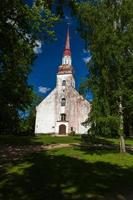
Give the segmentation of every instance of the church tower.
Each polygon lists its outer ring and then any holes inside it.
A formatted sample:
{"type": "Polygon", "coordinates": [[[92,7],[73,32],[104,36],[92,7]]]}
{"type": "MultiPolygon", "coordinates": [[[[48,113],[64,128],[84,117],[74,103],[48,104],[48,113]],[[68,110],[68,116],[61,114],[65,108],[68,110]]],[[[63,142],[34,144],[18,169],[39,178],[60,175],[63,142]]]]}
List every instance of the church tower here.
{"type": "Polygon", "coordinates": [[[62,59],[62,63],[58,68],[58,70],[56,80],[56,86],[54,90],[37,106],[36,111],[37,109],[36,119],[35,132],[36,134],[41,133],[52,133],[56,135],[67,135],[72,132],[76,134],[80,134],[87,133],[88,128],[83,126],[81,122],[84,122],[88,116],[88,114],[90,111],[90,103],[86,100],[76,91],[75,86],[74,71],[72,65],[72,61],[70,43],[69,27],[68,26],[66,37],[66,41],[62,59]]]}
{"type": "MultiPolygon", "coordinates": [[[[73,74],[72,60],[71,56],[70,41],[69,30],[69,26],[68,28],[66,37],[66,41],[63,55],[62,60],[62,64],[63,65],[59,66],[57,76],[57,82],[56,87],[58,91],[57,106],[58,113],[56,125],[56,132],[58,132],[58,128],[61,124],[62,125],[62,129],[61,127],[60,132],[64,132],[65,128],[66,130],[66,132],[70,132],[68,124],[69,124],[70,114],[69,116],[69,112],[70,104],[69,106],[71,93],[71,88],[75,88],[75,82],[73,74]],[[64,130],[63,128],[64,126],[64,130]]],[[[73,128],[71,126],[71,132],[73,128]]]]}
{"type": "Polygon", "coordinates": [[[69,29],[68,27],[66,39],[66,43],[63,55],[62,61],[62,65],[60,67],[59,65],[57,76],[57,87],[68,85],[74,87],[75,89],[75,81],[73,75],[72,59],[71,56],[70,41],[69,33],[69,29]]]}

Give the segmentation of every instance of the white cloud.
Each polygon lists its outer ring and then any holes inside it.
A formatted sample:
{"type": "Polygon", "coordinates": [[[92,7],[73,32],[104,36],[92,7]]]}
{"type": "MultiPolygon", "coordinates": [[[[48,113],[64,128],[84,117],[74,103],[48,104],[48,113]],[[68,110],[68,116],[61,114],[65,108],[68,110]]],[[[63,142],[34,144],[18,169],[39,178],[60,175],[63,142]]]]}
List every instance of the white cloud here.
{"type": "Polygon", "coordinates": [[[44,94],[51,90],[51,88],[43,87],[44,86],[39,86],[39,88],[38,88],[40,93],[43,93],[44,94]]]}
{"type": "Polygon", "coordinates": [[[88,53],[86,49],[83,49],[83,53],[88,53]]]}
{"type": "Polygon", "coordinates": [[[91,56],[90,56],[83,58],[83,60],[86,64],[91,60],[91,56]]]}
{"type": "Polygon", "coordinates": [[[65,15],[65,20],[68,25],[72,24],[72,20],[70,16],[65,15]]]}
{"type": "Polygon", "coordinates": [[[69,16],[65,15],[65,19],[68,20],[71,18],[69,16]]]}
{"type": "Polygon", "coordinates": [[[90,50],[83,49],[83,53],[85,54],[89,54],[90,52],[90,50]]]}
{"type": "Polygon", "coordinates": [[[33,50],[34,50],[35,54],[39,54],[42,53],[42,44],[40,40],[36,40],[36,45],[33,50]]]}

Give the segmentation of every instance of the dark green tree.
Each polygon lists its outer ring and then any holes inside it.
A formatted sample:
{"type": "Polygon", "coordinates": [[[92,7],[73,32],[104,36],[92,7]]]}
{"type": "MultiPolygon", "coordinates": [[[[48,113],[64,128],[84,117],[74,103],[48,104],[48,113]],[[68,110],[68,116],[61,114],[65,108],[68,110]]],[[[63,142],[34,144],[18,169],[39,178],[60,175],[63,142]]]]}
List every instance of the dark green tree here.
{"type": "Polygon", "coordinates": [[[25,111],[31,103],[33,95],[32,92],[32,87],[28,85],[27,79],[30,72],[32,64],[35,58],[34,48],[37,44],[38,39],[46,42],[54,36],[54,32],[52,28],[57,20],[57,18],[51,11],[49,7],[49,1],[41,0],[37,0],[32,7],[28,6],[23,0],[0,0],[0,63],[0,112],[0,130],[2,134],[2,132],[11,133],[19,131],[20,117],[20,111],[25,111]]]}
{"type": "Polygon", "coordinates": [[[133,81],[133,37],[132,33],[133,29],[133,11],[132,13],[133,6],[133,2],[130,0],[125,1],[109,0],[105,0],[101,1],[96,1],[92,3],[89,1],[82,3],[76,4],[77,14],[78,18],[80,22],[80,28],[81,36],[85,39],[86,43],[86,47],[91,53],[91,60],[88,64],[89,72],[89,76],[86,82],[86,88],[91,88],[94,96],[91,114],[87,122],[87,123],[91,124],[91,134],[97,134],[110,135],[114,134],[120,136],[120,149],[123,153],[125,151],[124,144],[124,133],[133,131],[133,115],[132,117],[133,111],[133,93],[132,89],[133,81]]]}
{"type": "Polygon", "coordinates": [[[33,98],[32,102],[28,107],[26,111],[21,113],[21,117],[20,126],[21,133],[28,135],[27,134],[33,135],[34,134],[35,126],[36,110],[36,106],[42,101],[44,97],[36,95],[37,94],[33,93],[33,98]]]}

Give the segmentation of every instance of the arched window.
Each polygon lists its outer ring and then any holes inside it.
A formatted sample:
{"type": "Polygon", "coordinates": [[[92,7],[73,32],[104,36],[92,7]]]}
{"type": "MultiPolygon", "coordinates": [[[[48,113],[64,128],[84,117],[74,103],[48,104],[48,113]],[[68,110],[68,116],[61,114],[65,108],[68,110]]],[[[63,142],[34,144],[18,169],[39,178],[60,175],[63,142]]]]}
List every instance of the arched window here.
{"type": "Polygon", "coordinates": [[[61,106],[65,106],[66,104],[66,100],[67,99],[63,98],[61,100],[61,106]]]}
{"type": "Polygon", "coordinates": [[[66,114],[62,113],[64,114],[61,114],[61,121],[66,121],[66,114]]]}
{"type": "Polygon", "coordinates": [[[66,84],[66,80],[63,80],[62,82],[62,86],[65,86],[66,84]]]}

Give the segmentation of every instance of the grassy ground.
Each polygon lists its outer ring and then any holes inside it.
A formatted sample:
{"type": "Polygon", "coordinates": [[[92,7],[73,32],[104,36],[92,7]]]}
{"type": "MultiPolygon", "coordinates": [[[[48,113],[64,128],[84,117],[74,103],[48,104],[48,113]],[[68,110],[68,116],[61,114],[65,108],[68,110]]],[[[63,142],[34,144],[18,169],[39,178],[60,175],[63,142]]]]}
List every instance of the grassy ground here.
{"type": "Polygon", "coordinates": [[[80,136],[73,136],[63,137],[65,136],[61,137],[62,136],[58,137],[46,135],[32,136],[15,136],[9,135],[11,136],[1,135],[0,138],[0,144],[4,144],[17,145],[22,145],[20,144],[24,145],[35,144],[33,145],[44,144],[44,145],[49,144],[68,143],[76,143],[80,142],[81,138],[80,136]]]}
{"type": "MultiPolygon", "coordinates": [[[[26,145],[33,144],[35,145],[42,144],[46,145],[50,144],[54,144],[63,143],[61,144],[68,143],[78,143],[83,142],[83,141],[80,135],[78,136],[68,136],[66,137],[62,136],[58,137],[47,135],[29,136],[22,136],[4,135],[0,135],[0,144],[20,145],[26,145]]],[[[100,137],[95,140],[96,143],[113,144],[118,145],[119,143],[119,139],[117,138],[107,138],[100,137]]],[[[132,139],[126,138],[125,141],[126,145],[133,146],[133,137],[132,139]]]]}
{"type": "MultiPolygon", "coordinates": [[[[104,147],[100,148],[96,147],[90,148],[86,147],[74,146],[73,147],[67,148],[55,149],[47,151],[43,151],[36,153],[31,153],[16,159],[5,156],[1,156],[0,165],[0,200],[85,200],[89,199],[94,200],[133,200],[133,157],[132,152],[123,155],[119,153],[118,149],[107,149],[104,147]]],[[[75,143],[76,141],[80,142],[80,137],[64,137],[60,138],[44,136],[24,138],[16,138],[15,142],[12,137],[0,137],[2,144],[6,144],[11,142],[11,144],[21,144],[25,141],[25,144],[41,144],[62,143],[75,143]]],[[[102,138],[98,139],[100,143],[109,145],[116,144],[117,140],[112,140],[102,138]]],[[[132,145],[133,140],[129,140],[128,144],[132,145]]]]}

